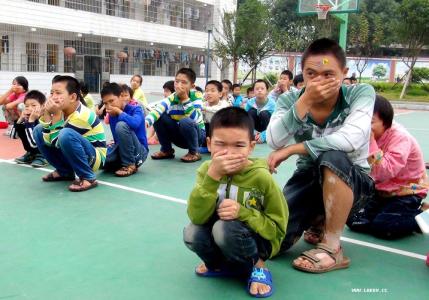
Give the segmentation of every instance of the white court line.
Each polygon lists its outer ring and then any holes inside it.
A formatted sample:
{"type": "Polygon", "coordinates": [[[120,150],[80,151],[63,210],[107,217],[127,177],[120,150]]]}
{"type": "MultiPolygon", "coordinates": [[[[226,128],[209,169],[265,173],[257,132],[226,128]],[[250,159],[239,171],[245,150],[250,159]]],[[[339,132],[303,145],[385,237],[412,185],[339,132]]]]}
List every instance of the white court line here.
{"type": "Polygon", "coordinates": [[[394,116],[397,116],[410,114],[416,112],[414,111],[406,111],[408,112],[396,113],[395,112],[394,116]]]}
{"type": "MultiPolygon", "coordinates": [[[[409,257],[424,260],[426,260],[426,256],[419,254],[402,250],[371,243],[349,238],[345,237],[341,237],[341,240],[350,243],[362,246],[379,250],[409,257]]],[[[141,189],[133,188],[118,184],[97,180],[100,184],[128,191],[146,195],[165,200],[186,205],[187,201],[179,198],[167,196],[160,194],[147,191],[141,189]]],[[[8,160],[0,159],[0,162],[26,167],[35,169],[28,165],[20,165],[16,164],[13,160],[8,160]]],[[[44,168],[37,168],[36,170],[47,172],[52,172],[52,170],[44,168]]]]}

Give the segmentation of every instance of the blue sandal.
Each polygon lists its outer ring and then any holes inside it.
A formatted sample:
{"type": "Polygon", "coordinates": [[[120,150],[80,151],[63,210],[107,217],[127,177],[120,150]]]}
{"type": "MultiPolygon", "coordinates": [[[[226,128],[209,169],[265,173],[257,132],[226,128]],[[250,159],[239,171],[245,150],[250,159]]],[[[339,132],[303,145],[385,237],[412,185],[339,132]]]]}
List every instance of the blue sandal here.
{"type": "Polygon", "coordinates": [[[274,286],[273,288],[272,276],[269,270],[267,269],[254,267],[251,274],[249,279],[248,280],[248,293],[252,296],[258,298],[265,298],[269,297],[273,294],[274,286]],[[270,290],[268,293],[264,294],[257,294],[255,295],[250,293],[250,287],[252,283],[255,283],[253,282],[260,283],[270,286],[270,290]]]}

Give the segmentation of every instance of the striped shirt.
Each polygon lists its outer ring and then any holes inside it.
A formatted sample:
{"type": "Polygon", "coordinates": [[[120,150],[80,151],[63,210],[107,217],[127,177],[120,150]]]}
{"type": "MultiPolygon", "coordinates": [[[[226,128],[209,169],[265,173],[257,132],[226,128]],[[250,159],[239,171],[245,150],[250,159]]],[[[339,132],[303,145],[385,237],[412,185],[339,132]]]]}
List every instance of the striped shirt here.
{"type": "Polygon", "coordinates": [[[146,122],[151,126],[160,118],[163,113],[167,113],[173,120],[178,121],[184,118],[190,118],[195,121],[198,125],[200,129],[205,130],[205,128],[202,111],[203,97],[201,92],[197,91],[190,91],[189,98],[187,101],[181,102],[178,96],[174,93],[169,96],[156,105],[152,111],[148,114],[146,118],[146,122]]]}
{"type": "Polygon", "coordinates": [[[43,117],[39,120],[43,127],[43,137],[46,144],[58,148],[58,139],[61,129],[68,128],[75,130],[90,142],[94,147],[96,151],[96,158],[91,167],[95,171],[99,169],[104,163],[106,156],[106,142],[104,128],[101,122],[96,116],[95,112],[80,103],[75,112],[74,112],[65,120],[63,119],[56,123],[55,124],[44,122],[43,117]]]}
{"type": "Polygon", "coordinates": [[[298,160],[297,164],[298,168],[307,168],[314,165],[314,161],[324,152],[332,150],[337,150],[345,152],[353,164],[357,165],[369,172],[369,165],[367,161],[369,149],[369,144],[371,129],[371,122],[375,97],[375,92],[372,86],[363,84],[341,87],[339,98],[333,112],[332,112],[323,125],[317,124],[308,113],[303,119],[299,118],[296,111],[296,103],[305,90],[295,91],[283,94],[278,99],[276,112],[272,115],[267,131],[267,141],[271,148],[278,149],[283,148],[289,144],[292,139],[297,143],[303,143],[309,155],[301,155],[298,160]]]}

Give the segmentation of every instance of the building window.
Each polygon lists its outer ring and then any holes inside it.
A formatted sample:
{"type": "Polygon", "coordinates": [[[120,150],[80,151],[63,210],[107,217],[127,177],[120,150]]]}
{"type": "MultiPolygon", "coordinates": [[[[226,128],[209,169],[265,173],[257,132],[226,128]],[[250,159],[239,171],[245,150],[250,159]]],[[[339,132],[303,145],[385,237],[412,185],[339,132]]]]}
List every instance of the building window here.
{"type": "Polygon", "coordinates": [[[65,3],[65,7],[68,8],[96,13],[101,13],[102,1],[100,0],[66,0],[65,3]]]}
{"type": "Polygon", "coordinates": [[[47,72],[57,72],[58,70],[58,45],[56,44],[47,44],[47,72]]]}
{"type": "Polygon", "coordinates": [[[109,59],[109,73],[114,73],[114,50],[110,49],[105,49],[105,57],[109,59]]]}
{"type": "Polygon", "coordinates": [[[9,53],[9,36],[7,35],[3,35],[1,41],[0,50],[0,54],[5,53],[5,54],[9,53]]]}
{"type": "Polygon", "coordinates": [[[27,65],[27,71],[32,72],[38,72],[39,70],[39,45],[40,44],[36,43],[27,42],[26,45],[27,65]]]}

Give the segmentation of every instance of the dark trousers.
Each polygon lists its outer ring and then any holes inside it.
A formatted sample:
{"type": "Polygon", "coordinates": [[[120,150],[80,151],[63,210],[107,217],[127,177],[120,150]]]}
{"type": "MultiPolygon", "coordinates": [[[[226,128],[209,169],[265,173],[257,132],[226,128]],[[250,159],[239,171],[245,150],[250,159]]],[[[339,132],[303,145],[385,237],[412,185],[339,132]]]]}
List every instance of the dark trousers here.
{"type": "Polygon", "coordinates": [[[35,148],[32,147],[29,141],[29,138],[26,133],[26,128],[25,124],[21,123],[15,123],[15,129],[17,134],[21,140],[23,146],[26,152],[28,152],[34,155],[39,154],[40,152],[37,147],[37,144],[35,148]]]}
{"type": "Polygon", "coordinates": [[[262,111],[258,114],[257,110],[255,108],[251,108],[248,112],[249,115],[253,120],[255,128],[256,131],[261,132],[265,131],[270,121],[271,115],[268,111],[262,111]]]}
{"type": "Polygon", "coordinates": [[[351,230],[371,234],[377,237],[385,239],[395,239],[410,235],[414,232],[420,232],[417,222],[415,220],[415,216],[421,213],[420,206],[421,206],[422,198],[417,195],[407,195],[405,196],[398,196],[387,198],[376,196],[360,211],[350,216],[347,224],[351,230]]]}

